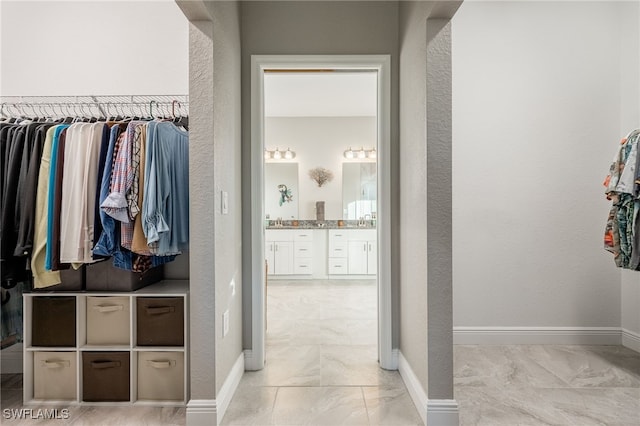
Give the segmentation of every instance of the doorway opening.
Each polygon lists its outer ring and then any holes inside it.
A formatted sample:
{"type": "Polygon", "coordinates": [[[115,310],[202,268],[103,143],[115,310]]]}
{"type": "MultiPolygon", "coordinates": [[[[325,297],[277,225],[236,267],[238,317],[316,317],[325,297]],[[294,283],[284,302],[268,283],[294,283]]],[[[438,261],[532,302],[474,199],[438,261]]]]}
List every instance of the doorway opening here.
{"type": "MultiPolygon", "coordinates": [[[[363,298],[369,297],[375,320],[372,339],[377,345],[377,360],[383,369],[397,369],[397,359],[392,348],[391,328],[390,235],[389,201],[390,101],[389,56],[375,56],[252,56],[252,63],[252,257],[252,313],[253,369],[261,369],[265,362],[268,320],[267,283],[274,286],[272,293],[286,296],[289,288],[303,288],[312,298],[322,294],[342,300],[349,297],[345,290],[350,283],[363,298]],[[335,92],[346,95],[336,104],[335,92]],[[333,287],[333,294],[321,293],[333,287]]],[[[281,297],[271,309],[287,310],[282,304],[296,304],[295,298],[285,302],[281,297]]],[[[309,311],[309,321],[325,320],[328,313],[318,316],[309,311]]],[[[287,331],[275,337],[287,336],[287,331]]]]}

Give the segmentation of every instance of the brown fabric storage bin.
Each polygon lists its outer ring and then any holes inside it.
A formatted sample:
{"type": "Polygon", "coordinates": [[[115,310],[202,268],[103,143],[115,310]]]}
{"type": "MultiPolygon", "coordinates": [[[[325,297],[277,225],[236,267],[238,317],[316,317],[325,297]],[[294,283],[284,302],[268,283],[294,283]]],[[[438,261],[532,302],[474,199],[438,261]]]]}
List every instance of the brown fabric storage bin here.
{"type": "Polygon", "coordinates": [[[137,400],[154,400],[158,401],[163,400],[184,401],[184,353],[180,352],[138,352],[137,377],[137,400]]]}
{"type": "Polygon", "coordinates": [[[79,291],[84,289],[85,281],[85,266],[83,265],[77,271],[72,268],[64,270],[60,270],[61,283],[51,286],[39,289],[34,289],[34,291],[79,291]]]}
{"type": "Polygon", "coordinates": [[[82,400],[91,402],[104,401],[130,401],[130,352],[83,352],[82,371],[82,400]]]}
{"type": "Polygon", "coordinates": [[[76,347],[76,298],[71,296],[38,296],[32,297],[31,340],[31,346],[50,347],[76,347]]]}
{"type": "Polygon", "coordinates": [[[34,352],[33,383],[34,398],[48,400],[74,400],[77,398],[76,391],[76,352],[34,352]]]}
{"type": "Polygon", "coordinates": [[[129,345],[130,339],[130,298],[126,296],[102,296],[88,296],[86,300],[86,311],[87,325],[86,336],[87,344],[92,345],[129,345]]]}
{"type": "Polygon", "coordinates": [[[164,269],[163,265],[154,267],[143,273],[133,272],[118,268],[113,265],[111,260],[86,265],[86,290],[93,291],[134,291],[141,288],[160,281],[164,278],[164,269]]]}
{"type": "Polygon", "coordinates": [[[136,311],[137,333],[137,345],[142,346],[183,346],[184,342],[184,302],[182,297],[136,297],[137,308],[136,311]]]}

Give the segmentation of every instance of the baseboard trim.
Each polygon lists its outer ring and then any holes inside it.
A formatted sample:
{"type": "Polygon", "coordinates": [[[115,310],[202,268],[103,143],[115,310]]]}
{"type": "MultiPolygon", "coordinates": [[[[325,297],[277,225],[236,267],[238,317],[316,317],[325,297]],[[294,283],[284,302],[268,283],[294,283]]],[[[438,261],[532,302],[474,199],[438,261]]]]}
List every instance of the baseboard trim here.
{"type": "Polygon", "coordinates": [[[242,352],[234,364],[217,397],[217,412],[218,424],[220,424],[235,393],[245,370],[245,356],[242,352]]]}
{"type": "Polygon", "coordinates": [[[187,403],[186,412],[186,426],[209,426],[218,424],[217,417],[217,403],[215,399],[210,400],[191,400],[187,403]]]}
{"type": "Polygon", "coordinates": [[[403,355],[402,352],[398,351],[398,366],[399,372],[403,380],[411,398],[424,424],[427,422],[427,410],[428,398],[419,380],[413,371],[410,365],[403,355]]]}
{"type": "Polygon", "coordinates": [[[622,329],[622,345],[637,352],[640,352],[640,334],[627,329],[622,329]]]}
{"type": "Polygon", "coordinates": [[[264,367],[260,366],[261,367],[256,366],[256,361],[253,355],[253,350],[247,349],[248,350],[244,350],[244,366],[246,371],[256,371],[261,369],[264,367]]]}
{"type": "Polygon", "coordinates": [[[567,344],[590,345],[620,345],[622,341],[622,330],[617,327],[454,327],[453,334],[454,344],[497,344],[501,345],[520,344],[567,344]]]}
{"type": "Polygon", "coordinates": [[[0,368],[2,374],[23,374],[23,343],[17,343],[5,349],[0,351],[0,368]]]}
{"type": "Polygon", "coordinates": [[[433,425],[438,426],[459,426],[459,407],[456,400],[452,400],[436,399],[437,400],[430,399],[427,403],[427,420],[426,425],[431,426],[433,425]]]}
{"type": "Polygon", "coordinates": [[[392,363],[392,369],[394,370],[398,370],[399,366],[399,356],[400,352],[399,349],[392,349],[391,355],[392,355],[391,361],[392,363]]]}

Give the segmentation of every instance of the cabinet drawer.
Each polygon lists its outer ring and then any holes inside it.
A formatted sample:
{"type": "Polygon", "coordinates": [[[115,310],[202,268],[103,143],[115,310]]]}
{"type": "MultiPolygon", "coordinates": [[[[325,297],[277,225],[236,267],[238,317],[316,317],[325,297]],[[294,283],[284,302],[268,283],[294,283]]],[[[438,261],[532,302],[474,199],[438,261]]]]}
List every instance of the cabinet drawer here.
{"type": "Polygon", "coordinates": [[[330,258],[328,264],[329,262],[329,269],[328,273],[331,275],[339,275],[348,273],[348,267],[347,269],[348,264],[346,258],[330,258]]]}
{"type": "Polygon", "coordinates": [[[82,385],[82,401],[130,401],[130,356],[129,352],[83,352],[82,385]]]}
{"type": "Polygon", "coordinates": [[[57,297],[59,296],[41,296],[32,298],[33,313],[32,314],[31,346],[54,347],[75,347],[76,343],[76,298],[72,296],[57,297]]]}
{"type": "Polygon", "coordinates": [[[76,363],[76,352],[34,352],[34,359],[33,373],[34,381],[34,399],[40,399],[63,400],[76,400],[76,374],[77,370],[76,363]]]}
{"type": "Polygon", "coordinates": [[[346,258],[348,254],[348,246],[346,242],[342,242],[338,243],[330,244],[329,249],[329,257],[332,258],[346,258]]]}
{"type": "Polygon", "coordinates": [[[312,242],[313,240],[313,234],[312,230],[307,230],[303,231],[298,231],[294,233],[294,239],[293,237],[294,242],[312,242]]]}
{"type": "Polygon", "coordinates": [[[179,297],[137,297],[137,310],[136,314],[137,322],[137,344],[140,346],[182,346],[184,343],[184,310],[183,298],[179,297]]]}
{"type": "Polygon", "coordinates": [[[299,275],[309,275],[313,273],[312,262],[312,258],[298,258],[294,260],[294,274],[299,275]]]}
{"type": "Polygon", "coordinates": [[[313,253],[312,248],[312,243],[310,242],[295,242],[294,245],[294,256],[297,258],[308,258],[312,257],[313,253]]]}
{"type": "Polygon", "coordinates": [[[138,352],[137,373],[138,380],[137,393],[137,400],[174,400],[179,401],[184,400],[184,354],[180,352],[138,352]]]}
{"type": "Polygon", "coordinates": [[[89,296],[87,299],[87,343],[91,345],[129,345],[130,303],[129,297],[99,297],[89,296]]]}
{"type": "Polygon", "coordinates": [[[293,238],[295,231],[289,230],[275,229],[277,230],[265,230],[265,241],[293,241],[293,238]]]}
{"type": "Polygon", "coordinates": [[[329,243],[347,242],[349,238],[349,231],[347,230],[329,230],[329,243]]]}
{"type": "Polygon", "coordinates": [[[375,241],[377,238],[377,233],[375,229],[353,229],[349,231],[349,240],[354,241],[375,241]]]}

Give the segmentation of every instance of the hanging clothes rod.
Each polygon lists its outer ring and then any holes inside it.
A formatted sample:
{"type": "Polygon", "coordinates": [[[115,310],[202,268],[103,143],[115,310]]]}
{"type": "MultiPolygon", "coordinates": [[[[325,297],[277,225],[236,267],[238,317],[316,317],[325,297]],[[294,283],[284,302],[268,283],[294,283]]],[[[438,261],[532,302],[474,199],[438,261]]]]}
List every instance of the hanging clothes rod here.
{"type": "Polygon", "coordinates": [[[188,116],[189,108],[188,95],[129,95],[95,96],[6,96],[0,97],[0,117],[26,116],[37,117],[90,116],[108,117],[113,116],[150,116],[154,117],[165,116],[188,116]]]}

